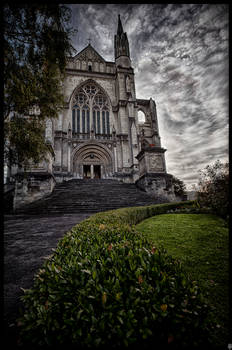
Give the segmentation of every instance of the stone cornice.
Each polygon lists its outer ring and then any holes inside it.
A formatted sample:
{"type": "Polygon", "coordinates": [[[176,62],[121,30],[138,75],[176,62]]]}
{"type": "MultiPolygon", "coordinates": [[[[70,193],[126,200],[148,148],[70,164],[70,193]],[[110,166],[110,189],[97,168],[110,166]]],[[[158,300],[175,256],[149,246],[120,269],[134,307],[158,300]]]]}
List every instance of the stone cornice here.
{"type": "Polygon", "coordinates": [[[134,71],[132,67],[128,68],[123,67],[119,66],[117,66],[117,68],[116,72],[119,73],[125,73],[129,74],[134,75],[134,71]]]}
{"type": "Polygon", "coordinates": [[[87,70],[83,70],[68,68],[66,68],[66,73],[70,75],[74,75],[76,76],[80,75],[89,77],[94,79],[95,78],[101,77],[104,76],[104,78],[110,78],[108,79],[116,78],[116,74],[115,73],[103,72],[96,72],[92,71],[90,72],[87,70]]]}
{"type": "Polygon", "coordinates": [[[122,133],[118,134],[117,133],[117,138],[121,140],[128,140],[128,134],[122,133]]]}
{"type": "Polygon", "coordinates": [[[160,147],[152,146],[150,147],[146,147],[140,151],[136,157],[138,160],[141,159],[141,158],[144,154],[145,152],[152,153],[165,153],[166,151],[166,149],[160,147]]]}
{"type": "Polygon", "coordinates": [[[156,178],[163,177],[171,179],[174,176],[165,172],[157,172],[153,173],[153,172],[151,173],[146,173],[141,176],[138,180],[136,180],[135,184],[137,184],[141,179],[146,178],[152,179],[153,177],[153,179],[156,178]]]}
{"type": "Polygon", "coordinates": [[[127,100],[121,100],[123,99],[119,100],[119,106],[126,107],[126,106],[128,102],[127,100]]]}

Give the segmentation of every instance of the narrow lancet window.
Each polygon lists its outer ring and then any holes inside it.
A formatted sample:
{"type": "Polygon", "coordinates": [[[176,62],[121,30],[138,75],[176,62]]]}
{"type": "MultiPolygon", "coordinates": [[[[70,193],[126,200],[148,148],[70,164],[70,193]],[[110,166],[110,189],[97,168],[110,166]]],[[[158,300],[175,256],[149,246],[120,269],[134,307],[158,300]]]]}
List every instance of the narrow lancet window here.
{"type": "Polygon", "coordinates": [[[72,130],[75,134],[76,131],[75,118],[75,109],[73,109],[72,112],[72,130]]]}
{"type": "Polygon", "coordinates": [[[102,111],[102,133],[105,134],[106,133],[105,122],[105,111],[102,111]]]}
{"type": "Polygon", "coordinates": [[[82,110],[82,133],[85,133],[85,110],[82,110]]]}
{"type": "Polygon", "coordinates": [[[94,109],[93,114],[93,124],[94,130],[96,133],[96,112],[94,109]]]}
{"type": "Polygon", "coordinates": [[[77,132],[79,135],[80,131],[80,111],[81,110],[77,109],[77,132]]]}
{"type": "Polygon", "coordinates": [[[91,132],[90,131],[90,113],[88,109],[87,111],[87,133],[91,132]]]}
{"type": "Polygon", "coordinates": [[[97,111],[97,132],[99,135],[101,131],[100,128],[100,111],[97,111]]]}
{"type": "Polygon", "coordinates": [[[110,112],[106,111],[106,122],[107,134],[110,134],[110,126],[109,117],[109,113],[110,112]]]}

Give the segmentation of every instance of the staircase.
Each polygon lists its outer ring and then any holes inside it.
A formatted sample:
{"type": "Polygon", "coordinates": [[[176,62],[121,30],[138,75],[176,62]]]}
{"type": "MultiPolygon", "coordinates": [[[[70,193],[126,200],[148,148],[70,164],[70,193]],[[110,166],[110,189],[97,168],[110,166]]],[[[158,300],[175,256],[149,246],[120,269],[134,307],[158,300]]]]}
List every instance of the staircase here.
{"type": "Polygon", "coordinates": [[[41,214],[48,215],[86,213],[93,213],[125,207],[140,206],[149,205],[163,202],[161,198],[153,198],[136,187],[135,184],[128,184],[119,182],[115,180],[95,179],[89,180],[83,180],[77,179],[57,184],[52,194],[47,197],[16,210],[14,214],[23,214],[36,215],[41,214]]]}

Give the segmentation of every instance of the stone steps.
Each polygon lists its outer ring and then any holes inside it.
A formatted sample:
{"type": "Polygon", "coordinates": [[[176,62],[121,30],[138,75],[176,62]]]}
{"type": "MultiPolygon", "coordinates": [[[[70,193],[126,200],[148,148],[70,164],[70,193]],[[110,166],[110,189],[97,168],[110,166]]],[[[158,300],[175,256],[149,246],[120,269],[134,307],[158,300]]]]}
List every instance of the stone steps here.
{"type": "Polygon", "coordinates": [[[15,211],[15,214],[43,215],[84,213],[83,212],[93,213],[126,207],[150,205],[162,202],[161,198],[153,198],[136,187],[135,184],[128,184],[119,182],[115,180],[105,180],[101,179],[87,180],[72,180],[56,185],[56,186],[52,194],[45,198],[37,201],[15,211]]]}

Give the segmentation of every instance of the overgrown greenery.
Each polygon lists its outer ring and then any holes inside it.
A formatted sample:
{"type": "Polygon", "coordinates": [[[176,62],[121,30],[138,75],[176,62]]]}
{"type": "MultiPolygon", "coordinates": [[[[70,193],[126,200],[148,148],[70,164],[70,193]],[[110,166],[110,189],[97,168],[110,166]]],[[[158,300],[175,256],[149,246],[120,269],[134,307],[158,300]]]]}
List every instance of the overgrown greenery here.
{"type": "Polygon", "coordinates": [[[174,191],[175,195],[179,197],[184,197],[182,196],[186,195],[186,186],[183,181],[173,176],[172,183],[173,183],[174,191]]]}
{"type": "Polygon", "coordinates": [[[224,164],[218,160],[212,165],[207,165],[205,169],[200,172],[200,177],[198,185],[197,194],[197,198],[198,202],[201,207],[208,207],[215,213],[225,218],[229,215],[229,163],[224,164]]]}
{"type": "Polygon", "coordinates": [[[164,247],[172,257],[181,261],[183,269],[189,274],[192,280],[197,280],[201,288],[204,295],[207,299],[207,304],[211,305],[209,316],[210,321],[213,325],[212,332],[210,337],[212,345],[225,347],[228,342],[229,330],[229,289],[229,242],[228,229],[227,225],[223,219],[217,216],[210,214],[180,214],[172,214],[158,215],[143,221],[136,226],[139,232],[143,233],[146,237],[150,239],[157,248],[164,247]]]}
{"type": "Polygon", "coordinates": [[[48,150],[45,143],[44,132],[44,119],[49,118],[56,118],[59,111],[63,106],[62,80],[64,76],[67,56],[74,52],[70,42],[71,30],[67,26],[70,16],[69,10],[65,6],[53,3],[35,4],[24,4],[8,3],[3,5],[4,51],[4,100],[5,158],[8,164],[17,164],[24,167],[28,166],[30,160],[37,163],[44,158],[48,150]]]}
{"type": "MultiPolygon", "coordinates": [[[[179,349],[191,344],[192,346],[207,345],[208,335],[207,313],[208,308],[196,282],[192,282],[182,269],[181,265],[166,254],[164,250],[156,249],[151,242],[136,230],[133,225],[145,218],[175,208],[175,203],[151,206],[121,209],[97,214],[77,225],[60,240],[54,254],[46,261],[36,277],[33,289],[25,291],[23,298],[25,306],[24,314],[18,322],[21,329],[21,344],[26,345],[73,345],[93,347],[102,346],[117,348],[123,346],[138,345],[148,348],[156,346],[164,346],[170,343],[175,347],[179,349]]],[[[180,206],[190,205],[190,202],[180,202],[180,206]]]]}

